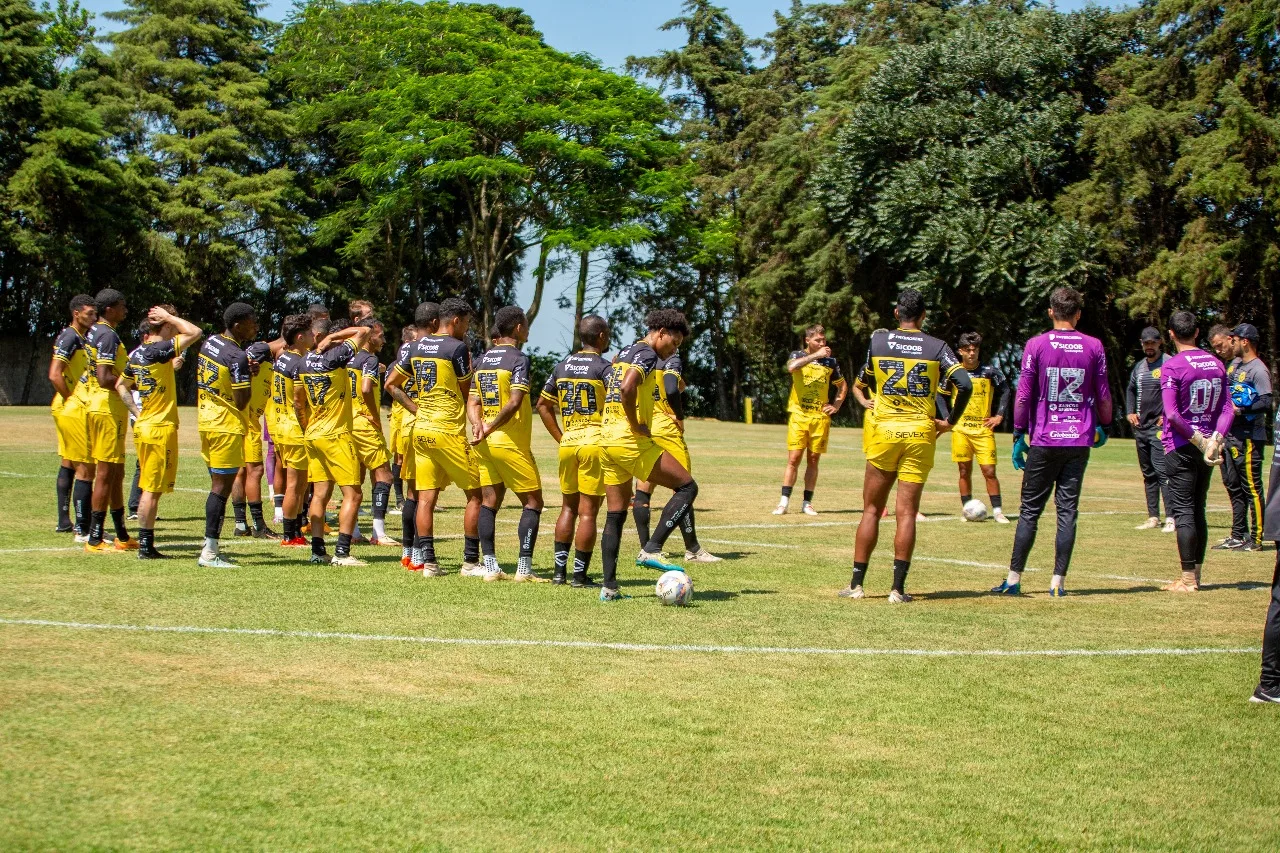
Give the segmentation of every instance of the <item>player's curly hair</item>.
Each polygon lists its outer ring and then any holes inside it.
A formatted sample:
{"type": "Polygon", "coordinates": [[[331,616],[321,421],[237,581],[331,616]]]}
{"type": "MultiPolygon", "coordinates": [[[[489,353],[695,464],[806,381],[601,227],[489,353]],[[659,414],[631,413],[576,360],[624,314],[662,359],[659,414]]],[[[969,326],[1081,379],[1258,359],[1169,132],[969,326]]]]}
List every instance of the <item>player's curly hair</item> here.
{"type": "Polygon", "coordinates": [[[439,310],[439,319],[442,324],[447,323],[457,318],[468,317],[474,316],[474,312],[471,306],[462,299],[454,297],[450,297],[441,302],[439,310]]]}
{"type": "Polygon", "coordinates": [[[282,336],[288,346],[293,346],[298,336],[311,330],[312,324],[312,319],[310,315],[305,313],[285,316],[282,326],[282,336]]]}
{"type": "Polygon", "coordinates": [[[514,332],[517,326],[523,324],[527,326],[527,320],[524,310],[517,306],[512,305],[499,308],[494,317],[494,337],[510,337],[514,332]]]}
{"type": "Polygon", "coordinates": [[[1179,341],[1187,342],[1194,339],[1198,326],[1195,314],[1185,309],[1172,313],[1169,323],[1169,329],[1179,341]]]}
{"type": "Polygon", "coordinates": [[[982,342],[982,337],[980,333],[974,332],[965,332],[960,335],[958,341],[958,348],[963,348],[971,346],[980,346],[982,342]]]}
{"type": "Polygon", "coordinates": [[[96,309],[100,317],[106,310],[122,303],[125,301],[125,295],[118,290],[107,288],[99,291],[94,300],[96,309]]]}
{"type": "Polygon", "coordinates": [[[229,330],[240,323],[256,316],[256,312],[254,308],[246,303],[242,302],[232,302],[224,311],[223,317],[225,329],[229,330]]]}
{"type": "Polygon", "coordinates": [[[96,307],[96,303],[95,298],[86,294],[78,294],[72,298],[69,304],[70,310],[72,314],[77,313],[87,307],[96,307]]]}
{"type": "Polygon", "coordinates": [[[660,308],[652,310],[648,313],[645,320],[647,329],[651,332],[660,330],[680,334],[685,337],[690,336],[690,330],[685,315],[677,309],[671,308],[660,308]]]}
{"type": "Polygon", "coordinates": [[[913,288],[904,288],[899,294],[896,306],[898,319],[902,321],[911,322],[917,321],[925,314],[926,306],[923,295],[917,290],[913,288]]]}
{"type": "Polygon", "coordinates": [[[1059,287],[1052,292],[1050,298],[1050,306],[1055,320],[1064,321],[1073,319],[1081,313],[1084,303],[1084,296],[1076,289],[1069,287],[1059,287]]]}

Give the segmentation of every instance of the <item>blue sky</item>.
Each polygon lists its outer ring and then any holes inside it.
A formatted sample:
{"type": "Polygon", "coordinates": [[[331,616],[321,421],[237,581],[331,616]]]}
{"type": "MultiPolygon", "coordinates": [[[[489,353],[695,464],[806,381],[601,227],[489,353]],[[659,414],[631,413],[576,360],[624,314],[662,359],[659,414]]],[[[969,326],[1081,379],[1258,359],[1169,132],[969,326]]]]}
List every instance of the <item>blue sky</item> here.
{"type": "MultiPolygon", "coordinates": [[[[505,0],[493,1],[523,8],[532,17],[550,45],[568,52],[585,52],[594,56],[607,66],[620,69],[629,55],[646,55],[679,46],[679,33],[659,31],[660,24],[680,14],[681,0],[505,0]]],[[[571,313],[562,311],[555,306],[555,296],[572,286],[572,276],[549,282],[541,312],[533,327],[530,345],[555,352],[566,350],[571,340],[571,313]]],[[[790,0],[720,0],[719,5],[725,7],[750,38],[763,36],[774,27],[774,9],[790,7],[790,0]]],[[[264,17],[283,21],[294,4],[290,0],[276,0],[265,4],[264,17]]],[[[122,0],[81,0],[82,6],[96,14],[123,8],[122,0]]],[[[527,305],[532,289],[531,277],[526,276],[519,289],[519,301],[527,305]]],[[[1063,10],[1074,10],[1087,4],[1082,0],[1062,0],[1056,6],[1063,10]]],[[[100,31],[114,28],[114,24],[99,17],[97,24],[100,31]]]]}

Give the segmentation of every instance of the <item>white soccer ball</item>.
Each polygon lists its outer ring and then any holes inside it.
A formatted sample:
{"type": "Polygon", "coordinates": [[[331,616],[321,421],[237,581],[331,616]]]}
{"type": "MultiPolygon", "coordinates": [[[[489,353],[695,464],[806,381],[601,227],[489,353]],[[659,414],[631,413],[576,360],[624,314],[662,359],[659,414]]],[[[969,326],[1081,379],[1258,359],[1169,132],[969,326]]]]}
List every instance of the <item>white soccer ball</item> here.
{"type": "Polygon", "coordinates": [[[659,578],[655,586],[655,593],[661,604],[669,606],[687,606],[693,599],[693,584],[691,579],[685,572],[678,570],[673,570],[665,573],[659,578]]]}
{"type": "Polygon", "coordinates": [[[967,521],[974,522],[981,522],[987,520],[988,514],[986,505],[980,500],[975,498],[968,501],[963,505],[962,514],[967,521]]]}

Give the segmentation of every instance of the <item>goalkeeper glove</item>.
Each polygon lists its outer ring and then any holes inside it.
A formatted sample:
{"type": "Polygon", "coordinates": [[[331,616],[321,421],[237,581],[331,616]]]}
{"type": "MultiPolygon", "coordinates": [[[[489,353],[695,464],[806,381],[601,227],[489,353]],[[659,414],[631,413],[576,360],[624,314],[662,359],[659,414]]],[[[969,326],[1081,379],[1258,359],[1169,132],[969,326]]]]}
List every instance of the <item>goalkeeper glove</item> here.
{"type": "Polygon", "coordinates": [[[1095,427],[1094,439],[1092,445],[1095,448],[1099,448],[1105,445],[1109,437],[1105,429],[1101,426],[1095,427]]]}
{"type": "Polygon", "coordinates": [[[1225,440],[1220,433],[1216,432],[1210,437],[1205,437],[1201,433],[1193,431],[1191,441],[1194,446],[1202,452],[1205,462],[1211,466],[1218,466],[1223,460],[1222,452],[1225,444],[1225,440]]]}
{"type": "Polygon", "coordinates": [[[1027,456],[1029,449],[1024,433],[1019,432],[1014,434],[1014,441],[1012,453],[1012,464],[1015,470],[1021,471],[1025,469],[1026,465],[1027,456]]]}

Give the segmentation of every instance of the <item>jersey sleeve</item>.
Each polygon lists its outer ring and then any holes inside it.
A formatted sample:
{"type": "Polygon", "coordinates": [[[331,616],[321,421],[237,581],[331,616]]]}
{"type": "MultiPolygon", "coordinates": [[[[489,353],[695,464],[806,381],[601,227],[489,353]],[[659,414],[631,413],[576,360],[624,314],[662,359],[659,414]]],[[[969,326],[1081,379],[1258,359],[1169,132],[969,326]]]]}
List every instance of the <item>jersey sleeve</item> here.
{"type": "Polygon", "coordinates": [[[874,391],[876,389],[873,359],[874,335],[871,341],[868,345],[867,355],[857,381],[864,387],[874,391]]]}
{"type": "Polygon", "coordinates": [[[250,385],[252,377],[247,355],[243,350],[237,349],[234,354],[229,354],[226,366],[229,372],[232,389],[247,389],[250,385]]]}
{"type": "Polygon", "coordinates": [[[527,393],[531,387],[531,372],[532,368],[530,355],[519,352],[514,364],[510,380],[510,389],[515,390],[521,390],[527,393]]]}
{"type": "Polygon", "coordinates": [[[1038,351],[1034,339],[1029,341],[1024,350],[1015,399],[1014,412],[1014,431],[1024,433],[1028,430],[1030,419],[1030,411],[1034,392],[1038,383],[1038,351]]]}
{"type": "Polygon", "coordinates": [[[149,348],[149,352],[152,363],[166,363],[171,361],[178,356],[179,350],[176,343],[176,339],[171,339],[153,345],[149,348]]]}
{"type": "Polygon", "coordinates": [[[63,330],[55,340],[53,354],[53,359],[63,362],[68,362],[78,349],[83,346],[83,341],[76,332],[69,328],[63,330]]]}
{"type": "Polygon", "coordinates": [[[413,371],[411,363],[413,348],[411,344],[403,345],[392,368],[406,377],[413,377],[413,371]]]}
{"type": "Polygon", "coordinates": [[[1107,367],[1105,351],[1099,341],[1094,348],[1094,368],[1096,399],[1095,407],[1100,426],[1106,427],[1111,424],[1113,416],[1113,405],[1107,373],[1107,367]]]}
{"type": "Polygon", "coordinates": [[[563,364],[563,362],[555,368],[548,377],[542,388],[541,396],[554,401],[558,401],[558,392],[557,377],[563,364]]]}
{"type": "Polygon", "coordinates": [[[458,380],[462,380],[470,378],[472,371],[472,364],[471,355],[469,350],[464,343],[457,341],[453,352],[450,359],[453,369],[458,380]]]}
{"type": "Polygon", "coordinates": [[[338,346],[334,347],[322,354],[325,367],[331,370],[348,366],[357,354],[354,345],[348,340],[344,340],[338,346]]]}
{"type": "Polygon", "coordinates": [[[831,371],[829,382],[833,385],[841,385],[845,383],[845,379],[840,368],[838,360],[834,358],[830,358],[823,361],[825,362],[831,371]]]}
{"type": "Polygon", "coordinates": [[[377,357],[370,353],[365,353],[366,356],[360,364],[360,370],[363,377],[371,379],[376,383],[380,379],[379,363],[377,357]]]}
{"type": "Polygon", "coordinates": [[[628,366],[638,371],[641,375],[642,379],[646,377],[657,367],[658,359],[656,352],[649,346],[639,347],[632,355],[628,366]]]}
{"type": "Polygon", "coordinates": [[[105,327],[102,331],[97,344],[99,356],[97,363],[99,367],[106,366],[114,371],[117,354],[123,347],[121,340],[115,330],[105,327]]]}
{"type": "Polygon", "coordinates": [[[949,380],[956,371],[961,368],[961,363],[949,345],[945,343],[941,343],[938,352],[937,359],[939,363],[939,375],[943,378],[949,380]]]}

